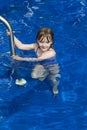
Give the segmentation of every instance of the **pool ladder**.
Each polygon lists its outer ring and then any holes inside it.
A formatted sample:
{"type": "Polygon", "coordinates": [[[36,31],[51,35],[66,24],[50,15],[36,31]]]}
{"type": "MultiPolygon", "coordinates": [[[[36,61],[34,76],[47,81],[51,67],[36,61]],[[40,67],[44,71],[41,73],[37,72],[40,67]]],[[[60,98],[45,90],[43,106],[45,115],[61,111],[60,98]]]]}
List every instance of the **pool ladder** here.
{"type": "Polygon", "coordinates": [[[14,39],[13,32],[11,26],[7,20],[1,16],[0,15],[0,19],[8,28],[9,33],[10,31],[10,46],[11,56],[16,54],[15,48],[14,45],[14,39]]]}

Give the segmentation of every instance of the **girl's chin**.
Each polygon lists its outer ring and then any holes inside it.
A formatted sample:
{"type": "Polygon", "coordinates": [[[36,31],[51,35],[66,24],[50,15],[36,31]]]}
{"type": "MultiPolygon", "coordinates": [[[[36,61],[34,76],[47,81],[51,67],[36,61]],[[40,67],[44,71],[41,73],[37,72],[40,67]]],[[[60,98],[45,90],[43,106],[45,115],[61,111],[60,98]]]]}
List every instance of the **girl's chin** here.
{"type": "Polygon", "coordinates": [[[41,49],[43,52],[47,51],[47,49],[41,49]]]}
{"type": "Polygon", "coordinates": [[[43,52],[49,50],[46,48],[41,48],[41,49],[43,52]]]}

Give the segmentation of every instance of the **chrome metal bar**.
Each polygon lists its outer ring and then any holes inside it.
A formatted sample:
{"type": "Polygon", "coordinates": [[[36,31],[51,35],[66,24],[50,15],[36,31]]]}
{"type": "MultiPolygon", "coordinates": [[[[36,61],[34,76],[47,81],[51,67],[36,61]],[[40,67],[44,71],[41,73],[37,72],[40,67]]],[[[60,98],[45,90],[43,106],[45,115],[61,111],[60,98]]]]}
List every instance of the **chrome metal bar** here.
{"type": "Polygon", "coordinates": [[[10,33],[10,47],[11,55],[15,55],[16,53],[14,45],[14,39],[13,32],[11,26],[7,20],[1,16],[0,15],[0,20],[7,26],[10,33]]]}

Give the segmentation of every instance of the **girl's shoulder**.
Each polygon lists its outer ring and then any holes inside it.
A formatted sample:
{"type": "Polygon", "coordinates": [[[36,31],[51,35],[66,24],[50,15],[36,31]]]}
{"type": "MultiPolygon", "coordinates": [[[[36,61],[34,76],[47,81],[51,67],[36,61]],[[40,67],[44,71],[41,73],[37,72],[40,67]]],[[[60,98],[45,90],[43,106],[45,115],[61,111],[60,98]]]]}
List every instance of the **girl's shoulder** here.
{"type": "Polygon", "coordinates": [[[51,51],[56,52],[55,49],[51,48],[48,50],[51,51]]]}
{"type": "Polygon", "coordinates": [[[54,48],[50,48],[49,52],[54,56],[56,56],[56,52],[54,48]]]}

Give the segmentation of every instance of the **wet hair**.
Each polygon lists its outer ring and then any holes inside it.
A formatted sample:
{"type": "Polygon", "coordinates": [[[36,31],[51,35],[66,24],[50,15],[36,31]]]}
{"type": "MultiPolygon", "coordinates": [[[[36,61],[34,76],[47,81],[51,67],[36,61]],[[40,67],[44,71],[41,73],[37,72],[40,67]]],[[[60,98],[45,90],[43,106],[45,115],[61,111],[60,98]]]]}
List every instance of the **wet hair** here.
{"type": "MultiPolygon", "coordinates": [[[[38,32],[36,38],[37,43],[39,42],[37,41],[43,42],[45,41],[43,41],[46,36],[47,40],[48,43],[52,41],[52,44],[54,41],[54,35],[51,29],[49,28],[43,27],[45,28],[41,28],[38,32]]],[[[52,45],[53,47],[53,43],[52,45]]]]}

